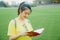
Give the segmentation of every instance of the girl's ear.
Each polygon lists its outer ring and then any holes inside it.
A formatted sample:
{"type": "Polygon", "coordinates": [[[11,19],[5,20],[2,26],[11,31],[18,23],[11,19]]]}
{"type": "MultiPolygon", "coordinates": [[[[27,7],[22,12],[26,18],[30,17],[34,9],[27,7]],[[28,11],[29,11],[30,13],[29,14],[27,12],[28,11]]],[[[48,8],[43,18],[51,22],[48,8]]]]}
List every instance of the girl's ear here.
{"type": "Polygon", "coordinates": [[[21,13],[22,12],[20,8],[19,12],[21,13]]]}

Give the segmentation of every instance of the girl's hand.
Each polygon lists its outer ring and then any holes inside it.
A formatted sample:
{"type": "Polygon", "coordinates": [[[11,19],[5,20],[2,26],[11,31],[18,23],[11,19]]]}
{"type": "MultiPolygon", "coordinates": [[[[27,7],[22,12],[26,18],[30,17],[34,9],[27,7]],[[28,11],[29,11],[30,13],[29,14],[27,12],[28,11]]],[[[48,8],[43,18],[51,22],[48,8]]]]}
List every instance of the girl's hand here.
{"type": "Polygon", "coordinates": [[[18,34],[23,35],[27,35],[27,32],[21,32],[18,34]]]}

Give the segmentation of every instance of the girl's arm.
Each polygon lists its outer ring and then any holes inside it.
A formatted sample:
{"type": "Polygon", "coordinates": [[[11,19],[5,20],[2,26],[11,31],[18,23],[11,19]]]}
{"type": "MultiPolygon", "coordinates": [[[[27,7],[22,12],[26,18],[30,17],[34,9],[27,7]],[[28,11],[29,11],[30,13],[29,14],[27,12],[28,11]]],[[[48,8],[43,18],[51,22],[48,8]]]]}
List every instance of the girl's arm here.
{"type": "Polygon", "coordinates": [[[27,35],[27,32],[23,32],[15,35],[11,35],[9,36],[9,40],[14,40],[23,35],[27,35]]]}

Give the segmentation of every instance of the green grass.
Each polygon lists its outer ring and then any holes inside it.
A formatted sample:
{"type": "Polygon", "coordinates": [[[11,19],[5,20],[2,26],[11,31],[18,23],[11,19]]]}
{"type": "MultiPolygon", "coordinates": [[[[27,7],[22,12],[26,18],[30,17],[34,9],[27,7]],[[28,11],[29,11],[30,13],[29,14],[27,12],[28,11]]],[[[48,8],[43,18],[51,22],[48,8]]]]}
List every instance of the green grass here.
{"type": "MultiPolygon", "coordinates": [[[[29,18],[31,21],[33,28],[36,29],[43,27],[46,29],[44,31],[41,35],[34,37],[33,36],[33,40],[60,40],[60,7],[54,7],[56,8],[52,7],[48,8],[50,7],[42,7],[38,8],[40,7],[34,7],[36,8],[32,8],[32,12],[29,17],[29,18]]],[[[17,17],[17,8],[0,8],[0,40],[8,40],[7,32],[8,28],[9,21],[14,18],[17,17]]]]}

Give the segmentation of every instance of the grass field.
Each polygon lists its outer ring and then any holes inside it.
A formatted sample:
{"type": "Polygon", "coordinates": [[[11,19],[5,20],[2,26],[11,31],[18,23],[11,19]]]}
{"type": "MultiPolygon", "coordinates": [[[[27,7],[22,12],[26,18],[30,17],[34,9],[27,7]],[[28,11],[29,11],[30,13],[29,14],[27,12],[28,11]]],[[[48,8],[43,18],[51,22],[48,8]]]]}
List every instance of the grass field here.
{"type": "MultiPolygon", "coordinates": [[[[29,18],[31,21],[33,28],[36,29],[43,27],[45,28],[44,32],[40,35],[33,38],[33,40],[60,40],[60,7],[54,7],[56,8],[52,7],[34,7],[36,8],[32,8],[32,12],[29,17],[29,18]]],[[[7,34],[8,26],[9,21],[14,18],[17,17],[17,8],[0,8],[0,40],[8,40],[7,34]]]]}

